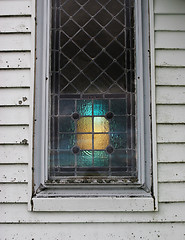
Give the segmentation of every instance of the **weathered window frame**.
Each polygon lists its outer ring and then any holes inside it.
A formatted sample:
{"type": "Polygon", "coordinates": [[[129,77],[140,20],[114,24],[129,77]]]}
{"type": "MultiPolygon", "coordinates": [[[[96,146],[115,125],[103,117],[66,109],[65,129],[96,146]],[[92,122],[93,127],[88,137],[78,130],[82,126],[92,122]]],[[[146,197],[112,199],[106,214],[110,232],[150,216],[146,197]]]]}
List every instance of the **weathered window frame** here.
{"type": "Polygon", "coordinates": [[[50,13],[49,8],[50,0],[39,0],[37,3],[37,25],[36,54],[36,71],[35,94],[35,113],[34,158],[34,174],[33,181],[35,186],[32,195],[32,205],[30,209],[34,211],[152,211],[157,210],[157,186],[156,163],[156,155],[155,110],[154,59],[153,22],[153,0],[136,0],[136,18],[139,22],[136,26],[136,36],[139,36],[136,40],[136,67],[137,71],[136,75],[137,83],[137,99],[138,105],[137,110],[138,122],[137,135],[138,155],[140,160],[139,167],[139,180],[138,184],[133,184],[121,186],[115,185],[110,187],[106,186],[84,186],[79,184],[78,186],[66,186],[54,185],[50,187],[44,184],[47,177],[47,149],[48,119],[48,95],[49,61],[49,33],[50,13]],[[149,41],[149,34],[150,36],[150,44],[149,41]]]}

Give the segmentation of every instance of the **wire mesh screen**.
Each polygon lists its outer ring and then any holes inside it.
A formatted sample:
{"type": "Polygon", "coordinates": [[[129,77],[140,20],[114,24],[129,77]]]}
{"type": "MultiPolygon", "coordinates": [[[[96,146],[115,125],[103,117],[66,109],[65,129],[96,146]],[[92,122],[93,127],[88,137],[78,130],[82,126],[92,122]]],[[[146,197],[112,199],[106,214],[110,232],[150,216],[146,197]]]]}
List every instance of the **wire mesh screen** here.
{"type": "Polygon", "coordinates": [[[69,178],[70,179],[88,178],[101,179],[106,178],[110,179],[117,178],[128,179],[137,177],[135,143],[135,35],[134,0],[52,0],[52,7],[51,40],[51,88],[50,97],[51,101],[50,118],[49,169],[49,180],[69,178]]]}

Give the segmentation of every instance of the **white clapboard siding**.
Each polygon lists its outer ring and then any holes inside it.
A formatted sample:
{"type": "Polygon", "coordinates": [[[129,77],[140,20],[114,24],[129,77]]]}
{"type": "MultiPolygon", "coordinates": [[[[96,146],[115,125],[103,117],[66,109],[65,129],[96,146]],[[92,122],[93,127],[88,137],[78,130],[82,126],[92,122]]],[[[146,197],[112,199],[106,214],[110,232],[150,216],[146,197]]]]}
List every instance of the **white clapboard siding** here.
{"type": "Polygon", "coordinates": [[[181,144],[158,144],[158,148],[157,146],[158,152],[158,162],[165,163],[181,162],[185,162],[185,143],[181,144]]]}
{"type": "Polygon", "coordinates": [[[160,203],[160,210],[156,212],[145,212],[141,213],[135,212],[110,212],[90,212],[92,213],[86,212],[36,212],[32,213],[27,210],[27,204],[5,204],[7,205],[0,204],[0,223],[34,223],[68,223],[66,222],[74,223],[83,222],[85,223],[90,222],[117,223],[121,222],[125,223],[130,222],[136,223],[153,222],[185,222],[185,203],[179,202],[179,203],[176,202],[172,203],[160,203]]]}
{"type": "Polygon", "coordinates": [[[183,105],[160,105],[158,106],[157,107],[157,122],[160,123],[185,123],[185,106],[183,105]]]}
{"type": "Polygon", "coordinates": [[[22,34],[24,35],[16,34],[0,34],[0,51],[8,51],[25,50],[31,50],[31,35],[29,34],[22,34]]]}
{"type": "Polygon", "coordinates": [[[185,85],[185,68],[164,68],[156,67],[156,84],[159,85],[166,85],[181,86],[185,85]]]}
{"type": "Polygon", "coordinates": [[[160,183],[159,186],[159,202],[185,202],[185,184],[184,182],[182,183],[160,183]]]}
{"type": "Polygon", "coordinates": [[[185,15],[155,15],[155,30],[176,31],[184,31],[185,29],[185,24],[184,26],[185,19],[185,15]]]}
{"type": "Polygon", "coordinates": [[[184,62],[185,56],[185,50],[156,50],[156,65],[158,66],[171,67],[175,67],[180,66],[185,67],[185,60],[184,62]]]}
{"type": "Polygon", "coordinates": [[[160,86],[155,90],[157,90],[156,95],[157,93],[157,103],[160,104],[185,104],[185,87],[177,87],[163,86],[165,87],[160,86]]]}
{"type": "Polygon", "coordinates": [[[23,106],[21,107],[0,107],[0,125],[5,125],[12,124],[10,125],[17,124],[28,124],[29,122],[29,115],[30,109],[27,107],[23,107],[23,106]]]}
{"type": "Polygon", "coordinates": [[[5,88],[0,88],[0,106],[13,106],[15,105],[20,106],[25,105],[29,105],[29,96],[30,92],[29,89],[25,88],[9,88],[11,89],[5,88]]]}
{"type": "Polygon", "coordinates": [[[0,186],[0,203],[26,203],[28,200],[28,188],[27,184],[21,183],[15,183],[11,184],[7,183],[6,184],[1,183],[0,186]]]}
{"type": "Polygon", "coordinates": [[[9,224],[3,226],[4,231],[1,233],[2,239],[13,239],[18,240],[22,239],[26,240],[35,239],[35,240],[40,239],[48,240],[55,239],[67,240],[71,239],[86,240],[113,240],[125,240],[142,239],[146,240],[159,239],[170,240],[174,239],[183,240],[184,236],[184,224],[167,223],[169,224],[143,224],[143,225],[135,223],[136,224],[113,224],[112,226],[109,224],[85,224],[81,223],[79,224],[55,224],[57,225],[49,224],[37,224],[39,225],[29,224],[31,225],[25,224],[13,225],[9,224]]]}
{"type": "Polygon", "coordinates": [[[0,16],[9,16],[26,15],[31,15],[31,0],[1,0],[0,3],[0,16]]]}
{"type": "Polygon", "coordinates": [[[185,185],[185,163],[167,163],[163,164],[161,163],[159,164],[158,165],[158,181],[161,182],[184,182],[185,185]]]}
{"type": "Polygon", "coordinates": [[[0,126],[0,144],[27,144],[28,142],[28,134],[29,130],[27,126],[0,126]]]}
{"type": "Polygon", "coordinates": [[[185,49],[185,40],[184,42],[185,36],[185,32],[156,32],[155,35],[155,44],[156,48],[161,49],[159,48],[163,49],[167,48],[168,49],[185,49]]]}
{"type": "Polygon", "coordinates": [[[0,33],[16,33],[21,32],[26,33],[31,32],[31,18],[29,17],[1,17],[0,20],[0,33]]]}
{"type": "Polygon", "coordinates": [[[10,69],[12,70],[0,70],[0,87],[29,87],[30,85],[31,73],[29,69],[23,70],[25,69],[18,69],[20,70],[14,69],[10,69]]]}
{"type": "Polygon", "coordinates": [[[8,52],[4,52],[0,54],[0,69],[2,68],[6,69],[13,68],[30,68],[31,56],[29,52],[8,52]]]}
{"type": "Polygon", "coordinates": [[[20,182],[24,183],[28,182],[28,167],[27,165],[17,164],[15,165],[0,165],[0,170],[1,168],[0,175],[0,183],[16,183],[20,182]]]}
{"type": "Polygon", "coordinates": [[[181,142],[179,143],[185,142],[185,125],[180,125],[182,124],[177,125],[173,124],[175,125],[168,124],[168,125],[161,124],[157,126],[157,139],[158,143],[176,143],[181,142]]]}
{"type": "MultiPolygon", "coordinates": [[[[7,164],[28,163],[29,157],[29,146],[25,145],[13,145],[15,146],[9,145],[0,145],[0,164],[7,164]]],[[[1,165],[0,167],[1,169],[1,165]]]]}
{"type": "Polygon", "coordinates": [[[183,0],[179,0],[175,2],[173,1],[175,0],[155,0],[154,3],[154,11],[155,13],[166,14],[183,14],[181,13],[185,14],[185,1],[183,0]]]}

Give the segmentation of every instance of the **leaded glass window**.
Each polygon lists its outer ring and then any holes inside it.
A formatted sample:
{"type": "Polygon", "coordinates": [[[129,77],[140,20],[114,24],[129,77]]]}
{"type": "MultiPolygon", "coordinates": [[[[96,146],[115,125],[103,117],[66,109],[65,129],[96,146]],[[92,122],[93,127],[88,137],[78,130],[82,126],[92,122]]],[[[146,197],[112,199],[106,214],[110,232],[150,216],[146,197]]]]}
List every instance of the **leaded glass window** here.
{"type": "Polygon", "coordinates": [[[75,181],[85,179],[89,181],[102,182],[118,180],[123,181],[137,179],[135,112],[136,107],[135,100],[135,16],[134,14],[135,0],[53,0],[52,5],[51,34],[51,44],[50,59],[51,63],[50,80],[50,105],[49,118],[50,128],[49,151],[49,180],[70,181],[75,181]]]}

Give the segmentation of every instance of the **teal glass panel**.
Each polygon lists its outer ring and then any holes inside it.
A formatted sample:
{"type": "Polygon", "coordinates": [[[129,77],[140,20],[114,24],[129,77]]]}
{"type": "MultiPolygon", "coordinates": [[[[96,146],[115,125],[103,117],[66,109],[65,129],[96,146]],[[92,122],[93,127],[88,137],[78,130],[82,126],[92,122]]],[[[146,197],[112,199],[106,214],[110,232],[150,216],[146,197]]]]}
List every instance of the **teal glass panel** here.
{"type": "Polygon", "coordinates": [[[92,166],[92,151],[80,151],[79,155],[76,156],[78,156],[77,161],[77,166],[80,167],[88,167],[92,166]]]}
{"type": "Polygon", "coordinates": [[[116,100],[111,100],[111,112],[115,113],[113,114],[116,115],[125,115],[126,113],[126,99],[114,99],[116,100]]]}
{"type": "Polygon", "coordinates": [[[61,117],[59,120],[59,131],[62,132],[74,132],[75,128],[74,120],[70,117],[61,117]]]}
{"type": "Polygon", "coordinates": [[[108,100],[104,100],[102,99],[100,100],[94,100],[94,114],[95,116],[99,115],[101,116],[106,114],[109,110],[109,104],[108,100]]]}
{"type": "Polygon", "coordinates": [[[111,156],[111,166],[114,167],[126,167],[127,165],[127,156],[126,151],[122,151],[116,150],[111,156]]]}
{"type": "Polygon", "coordinates": [[[116,134],[110,134],[110,142],[112,146],[116,149],[123,149],[123,148],[125,149],[127,145],[127,135],[125,134],[118,134],[114,133],[116,134]]]}
{"type": "Polygon", "coordinates": [[[73,100],[60,100],[59,110],[59,114],[62,115],[71,115],[75,110],[75,101],[73,100]]]}
{"type": "Polygon", "coordinates": [[[63,151],[59,152],[59,165],[60,167],[65,166],[74,166],[75,164],[75,158],[74,154],[70,151],[63,151]]]}
{"type": "Polygon", "coordinates": [[[92,116],[92,101],[90,100],[78,100],[77,103],[77,112],[82,116],[92,116]]]}
{"type": "Polygon", "coordinates": [[[75,134],[60,134],[59,137],[59,149],[71,149],[75,144],[75,134]]]}
{"type": "Polygon", "coordinates": [[[108,167],[109,165],[109,156],[106,151],[94,151],[94,166],[99,167],[108,167]]]}
{"type": "Polygon", "coordinates": [[[126,117],[114,117],[110,122],[110,132],[125,132],[126,130],[126,117]]]}

